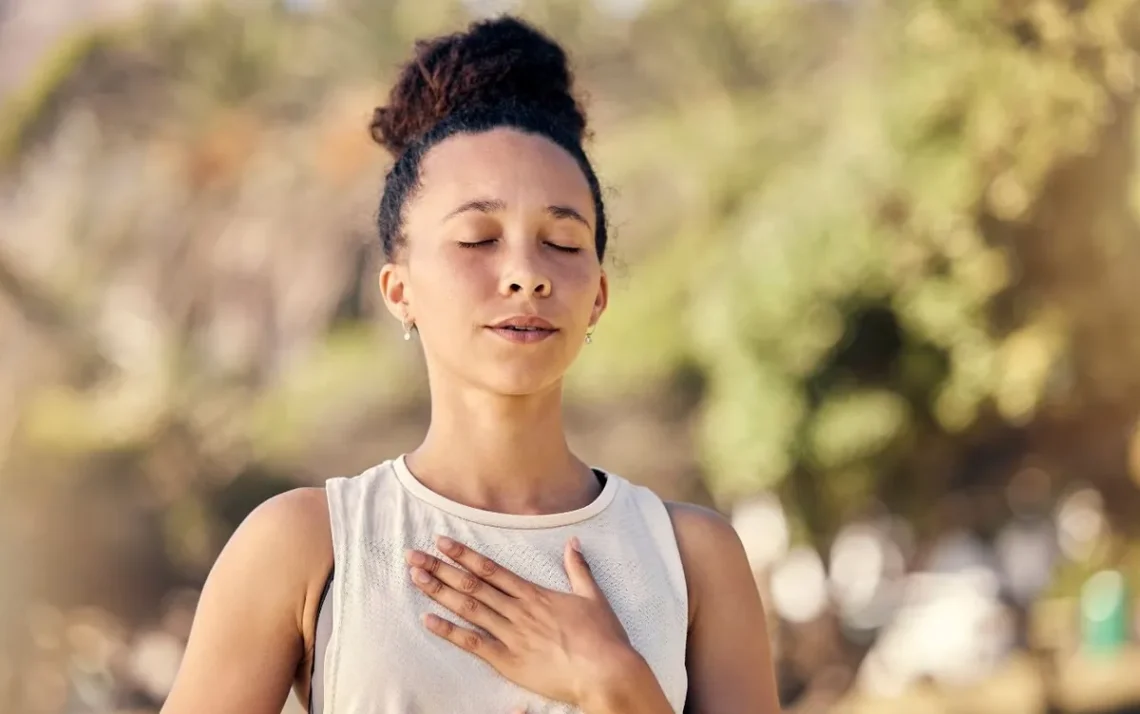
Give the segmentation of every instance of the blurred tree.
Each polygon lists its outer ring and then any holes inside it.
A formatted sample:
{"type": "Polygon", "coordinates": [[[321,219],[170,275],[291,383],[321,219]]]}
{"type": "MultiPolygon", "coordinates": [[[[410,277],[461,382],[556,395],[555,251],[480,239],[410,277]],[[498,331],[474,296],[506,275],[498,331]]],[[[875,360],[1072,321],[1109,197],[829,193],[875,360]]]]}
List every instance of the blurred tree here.
{"type": "MultiPolygon", "coordinates": [[[[665,484],[695,472],[685,430],[697,423],[699,467],[721,506],[759,489],[778,487],[798,509],[801,533],[818,539],[880,497],[910,515],[928,515],[933,499],[1033,450],[1045,450],[1071,473],[1112,478],[1140,400],[1140,308],[1132,277],[1140,267],[1134,106],[1140,28],[1135,0],[869,3],[658,0],[640,7],[565,2],[523,3],[524,11],[568,41],[592,103],[598,159],[617,229],[614,303],[569,382],[571,412],[588,447],[640,480],[665,484]]],[[[18,401],[10,428],[0,419],[0,486],[54,520],[20,533],[47,532],[83,509],[77,482],[113,495],[168,556],[169,566],[151,570],[164,581],[199,578],[243,508],[290,482],[339,474],[411,441],[426,415],[423,374],[414,351],[393,343],[396,327],[373,316],[369,225],[386,158],[366,141],[366,116],[414,38],[460,25],[467,11],[448,0],[338,1],[319,9],[272,2],[153,9],[125,28],[94,30],[69,42],[4,117],[0,263],[0,304],[0,378],[18,401]]],[[[67,530],[52,547],[126,565],[130,548],[67,530]]]]}
{"type": "MultiPolygon", "coordinates": [[[[1126,277],[1140,267],[1140,243],[1130,193],[1136,166],[1134,107],[1140,28],[1136,3],[701,3],[699,8],[659,2],[644,25],[682,25],[666,53],[702,57],[700,82],[687,84],[689,63],[670,63],[669,81],[655,87],[672,91],[680,109],[650,118],[671,128],[634,142],[623,133],[603,135],[617,158],[604,166],[665,166],[674,197],[689,185],[691,201],[661,201],[654,206],[682,226],[675,239],[638,267],[655,292],[615,310],[611,351],[628,354],[630,369],[696,360],[706,380],[701,453],[715,490],[728,502],[759,488],[769,488],[794,475],[792,494],[818,537],[881,490],[882,483],[933,476],[927,456],[935,441],[959,440],[1003,422],[1015,428],[1110,407],[1126,431],[1137,405],[1135,288],[1126,277]],[[681,307],[682,327],[668,321],[663,304],[681,307]]],[[[928,510],[930,497],[909,503],[911,512],[928,510]]]]}

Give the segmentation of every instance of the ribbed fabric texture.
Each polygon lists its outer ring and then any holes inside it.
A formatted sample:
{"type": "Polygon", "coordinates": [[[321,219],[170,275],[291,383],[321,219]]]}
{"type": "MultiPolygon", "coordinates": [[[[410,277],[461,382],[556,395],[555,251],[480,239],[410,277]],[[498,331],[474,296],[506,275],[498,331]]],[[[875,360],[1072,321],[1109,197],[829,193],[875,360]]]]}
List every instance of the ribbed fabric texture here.
{"type": "Polygon", "coordinates": [[[578,536],[594,575],[626,630],[631,642],[653,669],[676,713],[681,714],[687,690],[685,655],[688,622],[685,578],[670,519],[662,501],[648,489],[611,474],[595,502],[577,511],[549,515],[523,516],[480,511],[449,500],[426,488],[409,472],[402,457],[382,464],[355,477],[330,479],[326,486],[332,526],[335,576],[327,605],[332,611],[332,626],[322,668],[321,714],[506,714],[523,705],[529,714],[578,714],[578,709],[537,696],[503,678],[484,662],[425,631],[420,617],[428,611],[461,624],[461,620],[418,591],[411,583],[403,552],[412,547],[441,555],[434,547],[434,535],[444,534],[468,545],[536,584],[565,591],[570,590],[563,564],[563,549],[570,536],[578,536]]]}

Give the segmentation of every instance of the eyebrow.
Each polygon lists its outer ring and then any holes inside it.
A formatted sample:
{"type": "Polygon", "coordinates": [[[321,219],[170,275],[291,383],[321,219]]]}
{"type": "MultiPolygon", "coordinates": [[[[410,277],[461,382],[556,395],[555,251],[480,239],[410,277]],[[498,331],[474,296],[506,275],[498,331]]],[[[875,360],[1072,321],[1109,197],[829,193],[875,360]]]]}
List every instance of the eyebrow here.
{"type": "Polygon", "coordinates": [[[553,205],[547,207],[547,212],[556,219],[569,219],[579,222],[588,228],[592,228],[588,220],[580,213],[575,209],[567,206],[553,205]]]}
{"type": "MultiPolygon", "coordinates": [[[[460,214],[471,211],[488,214],[505,210],[507,206],[505,202],[499,199],[476,199],[462,204],[445,216],[444,220],[448,220],[460,214]]],[[[560,205],[550,205],[545,209],[548,214],[557,219],[568,219],[576,221],[591,229],[589,221],[578,211],[572,207],[560,205]]]]}

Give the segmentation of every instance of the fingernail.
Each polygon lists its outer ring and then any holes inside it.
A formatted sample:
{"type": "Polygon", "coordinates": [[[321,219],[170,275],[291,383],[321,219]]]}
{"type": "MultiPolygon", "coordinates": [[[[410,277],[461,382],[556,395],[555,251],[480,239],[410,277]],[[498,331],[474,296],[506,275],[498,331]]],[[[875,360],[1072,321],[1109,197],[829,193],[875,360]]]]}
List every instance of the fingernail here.
{"type": "Polygon", "coordinates": [[[440,548],[446,551],[455,548],[455,541],[445,536],[438,536],[437,542],[440,548]]]}
{"type": "Polygon", "coordinates": [[[572,549],[580,554],[581,554],[581,545],[579,540],[576,536],[571,538],[570,543],[572,549]]]}
{"type": "Polygon", "coordinates": [[[430,582],[430,575],[421,568],[415,567],[411,569],[413,578],[416,582],[423,584],[430,582]]]}
{"type": "Polygon", "coordinates": [[[409,563],[416,565],[424,565],[426,562],[426,556],[421,552],[413,550],[408,550],[406,553],[406,557],[409,563]]]}

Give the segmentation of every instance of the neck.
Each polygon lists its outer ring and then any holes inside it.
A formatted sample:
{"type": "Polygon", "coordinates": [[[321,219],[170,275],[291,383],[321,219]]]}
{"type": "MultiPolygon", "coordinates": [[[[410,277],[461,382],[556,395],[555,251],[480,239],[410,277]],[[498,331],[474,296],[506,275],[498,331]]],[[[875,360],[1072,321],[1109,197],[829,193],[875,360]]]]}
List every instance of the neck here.
{"type": "Polygon", "coordinates": [[[407,457],[408,468],[425,486],[451,500],[485,510],[528,515],[564,512],[586,506],[598,496],[599,486],[590,469],[572,454],[565,440],[562,416],[561,383],[543,393],[521,397],[507,397],[471,389],[432,389],[432,418],[424,443],[407,457]]]}

